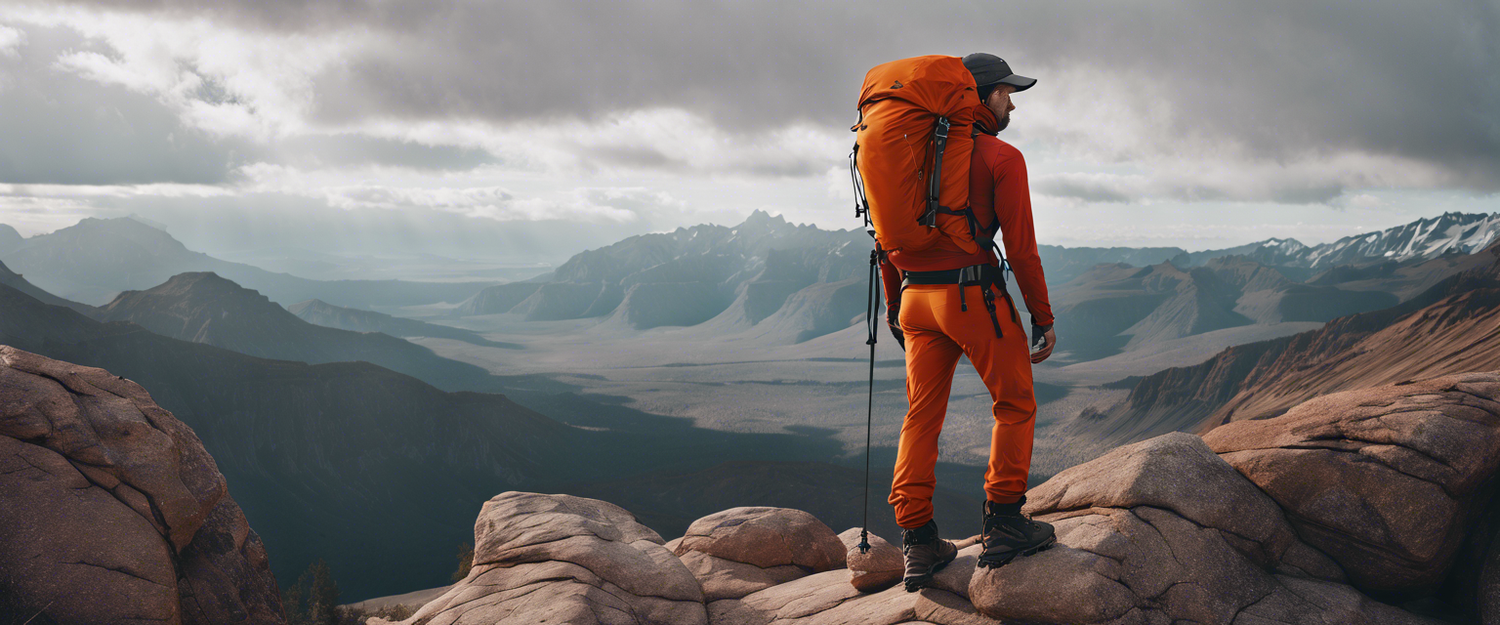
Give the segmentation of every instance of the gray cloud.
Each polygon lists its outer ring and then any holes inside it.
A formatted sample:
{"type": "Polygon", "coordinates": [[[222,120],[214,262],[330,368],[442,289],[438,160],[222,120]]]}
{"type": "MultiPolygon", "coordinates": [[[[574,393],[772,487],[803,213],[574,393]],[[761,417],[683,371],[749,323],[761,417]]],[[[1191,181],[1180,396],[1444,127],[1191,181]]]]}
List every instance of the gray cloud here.
{"type": "MultiPolygon", "coordinates": [[[[10,55],[0,55],[0,183],[106,184],[171,183],[220,184],[236,180],[235,168],[248,163],[266,162],[306,168],[382,165],[434,171],[460,171],[498,162],[489,152],[473,147],[435,146],[349,133],[300,135],[265,144],[240,137],[213,136],[183,123],[178,112],[156,98],[119,85],[106,84],[55,68],[54,61],[65,51],[110,52],[67,28],[26,27],[26,41],[10,55]]],[[[222,87],[208,81],[196,96],[208,102],[226,99],[222,87]]]]}
{"type": "Polygon", "coordinates": [[[151,97],[114,85],[105,85],[51,68],[52,61],[65,49],[90,50],[83,38],[67,29],[26,28],[27,39],[14,56],[0,56],[0,72],[7,76],[0,88],[0,183],[117,184],[164,182],[213,184],[226,181],[252,146],[242,140],[213,138],[182,124],[176,113],[151,97]]]}
{"type": "Polygon", "coordinates": [[[648,146],[614,145],[586,146],[574,144],[573,149],[574,154],[591,163],[595,162],[608,165],[614,165],[634,168],[653,169],[665,171],[685,171],[688,164],[665,154],[656,148],[648,146]]]}
{"type": "Polygon", "coordinates": [[[486,151],[476,148],[445,145],[435,146],[356,134],[345,134],[327,135],[302,135],[278,141],[274,146],[276,154],[265,159],[269,162],[304,167],[329,167],[371,165],[383,165],[435,171],[462,171],[501,161],[486,151]]]}
{"type": "Polygon", "coordinates": [[[898,0],[857,3],[652,1],[626,4],[361,2],[311,3],[285,1],[201,4],[187,0],[111,1],[84,3],[172,14],[203,16],[253,29],[312,34],[343,29],[367,29],[389,35],[389,45],[348,59],[315,80],[315,120],[332,124],[356,123],[367,118],[524,120],[592,119],[627,108],[685,106],[731,129],[755,130],[802,120],[833,126],[849,123],[859,83],[866,69],[884,60],[923,53],[998,52],[1049,87],[1049,72],[1084,66],[1127,82],[1105,84],[1091,97],[1129,109],[1143,102],[1166,102],[1171,113],[1156,138],[1164,150],[1179,135],[1229,141],[1250,158],[1281,159],[1352,150],[1403,158],[1439,168],[1457,185],[1484,190],[1500,189],[1500,78],[1500,4],[1492,0],[1336,1],[1256,0],[1198,4],[1061,2],[999,5],[951,0],[925,3],[919,11],[898,0]]]}
{"type": "Polygon", "coordinates": [[[1037,182],[1033,187],[1035,191],[1051,196],[1076,198],[1087,201],[1111,203],[1126,203],[1138,198],[1108,184],[1094,182],[1064,179],[1052,179],[1037,182]]]}

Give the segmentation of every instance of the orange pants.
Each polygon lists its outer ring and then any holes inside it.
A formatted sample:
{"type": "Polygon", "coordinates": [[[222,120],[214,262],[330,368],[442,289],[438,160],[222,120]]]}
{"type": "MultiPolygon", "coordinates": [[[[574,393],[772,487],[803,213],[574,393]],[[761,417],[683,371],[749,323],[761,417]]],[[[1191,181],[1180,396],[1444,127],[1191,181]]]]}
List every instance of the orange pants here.
{"type": "Polygon", "coordinates": [[[1013,315],[1013,305],[996,291],[996,316],[1004,336],[997,338],[979,286],[964,286],[968,311],[961,311],[958,285],[909,285],[902,293],[899,320],[905,336],[906,386],[910,406],[902,427],[889,503],[894,506],[898,525],[907,529],[920,527],[933,517],[932,498],[936,483],[934,470],[939,450],[939,437],[946,413],[954,373],[961,354],[969,356],[992,396],[994,420],[985,489],[988,500],[1011,504],[1025,494],[1031,459],[1036,407],[1027,337],[1013,315]]]}

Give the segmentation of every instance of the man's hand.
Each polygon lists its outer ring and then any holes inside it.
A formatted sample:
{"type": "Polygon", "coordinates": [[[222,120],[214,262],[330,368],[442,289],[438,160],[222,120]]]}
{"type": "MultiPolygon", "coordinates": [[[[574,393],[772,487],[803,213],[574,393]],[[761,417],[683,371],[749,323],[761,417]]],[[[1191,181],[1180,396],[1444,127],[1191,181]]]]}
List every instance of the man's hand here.
{"type": "Polygon", "coordinates": [[[1052,354],[1057,339],[1052,325],[1042,326],[1032,325],[1032,335],[1033,339],[1030,359],[1033,364],[1037,364],[1046,360],[1052,354]]]}

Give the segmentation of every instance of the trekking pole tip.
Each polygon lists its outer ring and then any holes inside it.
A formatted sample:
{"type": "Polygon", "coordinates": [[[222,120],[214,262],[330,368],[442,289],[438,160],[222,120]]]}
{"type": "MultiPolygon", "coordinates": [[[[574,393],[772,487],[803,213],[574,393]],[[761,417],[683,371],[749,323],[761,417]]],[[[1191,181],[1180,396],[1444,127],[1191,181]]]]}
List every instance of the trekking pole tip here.
{"type": "Polygon", "coordinates": [[[868,541],[868,533],[866,529],[862,528],[861,531],[861,539],[857,547],[857,548],[861,554],[868,554],[872,548],[868,541]]]}

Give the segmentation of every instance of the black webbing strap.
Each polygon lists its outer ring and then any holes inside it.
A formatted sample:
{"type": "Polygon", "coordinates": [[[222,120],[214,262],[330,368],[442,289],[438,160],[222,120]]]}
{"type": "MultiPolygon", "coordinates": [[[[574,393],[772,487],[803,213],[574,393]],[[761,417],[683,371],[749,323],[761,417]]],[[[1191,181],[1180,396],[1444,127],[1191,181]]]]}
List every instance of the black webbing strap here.
{"type": "Polygon", "coordinates": [[[866,226],[870,226],[871,222],[869,212],[869,206],[857,168],[857,155],[859,144],[855,143],[849,157],[851,180],[853,185],[855,201],[856,218],[863,216],[865,221],[866,226]]]}
{"type": "Polygon", "coordinates": [[[939,116],[937,120],[934,131],[933,141],[934,155],[934,167],[929,182],[927,209],[922,218],[921,223],[929,227],[936,227],[937,213],[952,214],[962,214],[958,211],[954,211],[940,204],[942,161],[945,150],[950,128],[950,121],[945,117],[939,116]]]}

